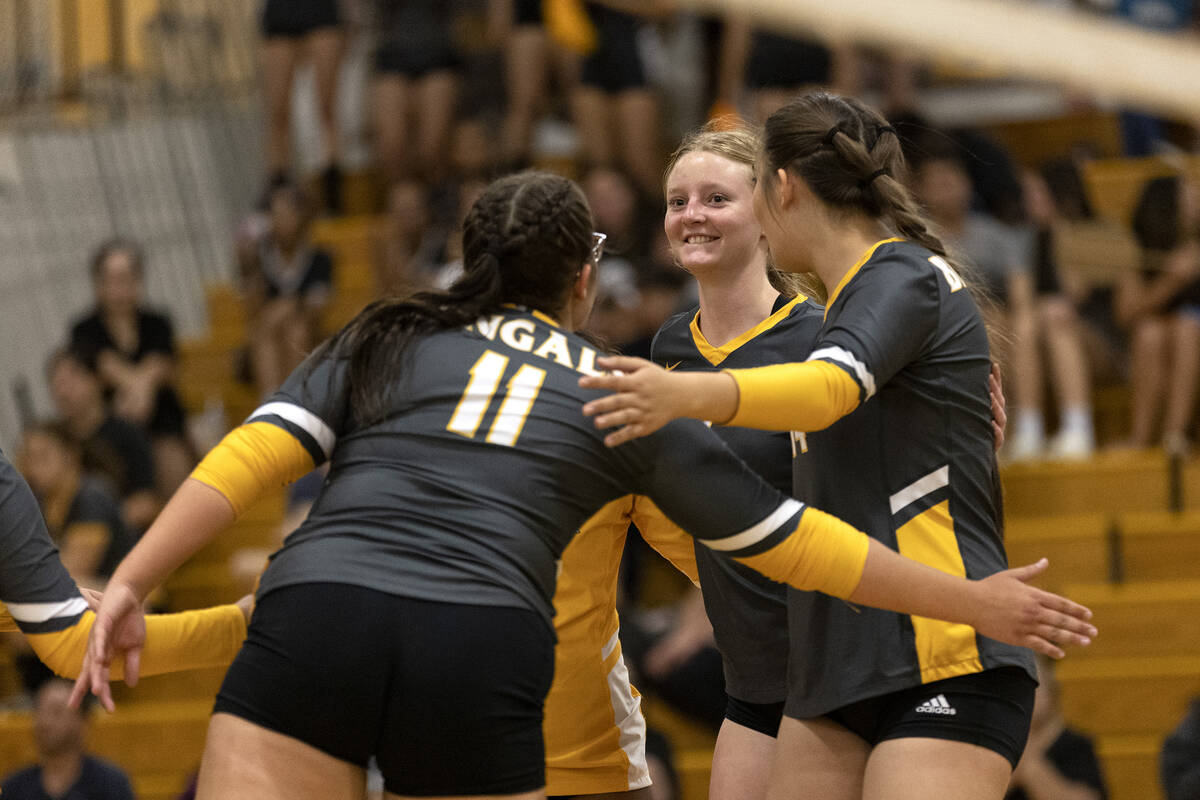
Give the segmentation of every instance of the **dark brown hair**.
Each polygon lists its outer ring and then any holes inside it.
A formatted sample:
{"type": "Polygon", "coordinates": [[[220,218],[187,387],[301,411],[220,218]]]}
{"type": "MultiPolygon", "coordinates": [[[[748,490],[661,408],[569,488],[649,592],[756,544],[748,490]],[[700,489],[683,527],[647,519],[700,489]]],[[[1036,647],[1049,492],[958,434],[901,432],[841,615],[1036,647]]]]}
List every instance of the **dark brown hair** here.
{"type": "Polygon", "coordinates": [[[786,169],[798,175],[817,197],[832,208],[865,214],[869,217],[883,219],[900,235],[943,257],[947,257],[946,248],[931,229],[904,184],[907,170],[899,138],[880,114],[859,101],[824,92],[814,92],[802,96],[772,114],[765,123],[763,136],[764,180],[773,182],[776,169],[786,169]]]}
{"type": "Polygon", "coordinates": [[[101,243],[93,254],[90,264],[90,273],[93,280],[98,280],[101,276],[105,264],[110,257],[117,253],[124,253],[129,256],[135,276],[141,279],[144,274],[144,253],[142,247],[136,242],[131,239],[123,237],[114,237],[101,243]]]}
{"type": "Polygon", "coordinates": [[[463,274],[449,289],[378,301],[368,306],[325,345],[349,360],[350,402],[358,421],[367,425],[385,416],[389,394],[402,370],[404,354],[414,340],[434,332],[464,326],[508,303],[555,315],[561,312],[567,294],[591,250],[592,216],[585,197],[576,183],[547,172],[527,172],[500,178],[487,187],[468,212],[463,226],[463,274]]]}

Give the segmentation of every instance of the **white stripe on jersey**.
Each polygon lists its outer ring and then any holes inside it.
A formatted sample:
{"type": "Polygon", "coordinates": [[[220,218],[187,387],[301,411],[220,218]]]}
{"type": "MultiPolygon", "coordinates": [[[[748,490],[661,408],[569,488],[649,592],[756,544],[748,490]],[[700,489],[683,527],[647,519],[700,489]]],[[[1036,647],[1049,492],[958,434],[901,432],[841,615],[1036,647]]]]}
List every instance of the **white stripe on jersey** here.
{"type": "Polygon", "coordinates": [[[275,401],[264,404],[254,411],[246,421],[250,422],[261,416],[272,415],[280,417],[300,427],[315,439],[327,459],[331,456],[337,437],[331,428],[315,414],[296,404],[280,401],[275,401]]]}
{"type": "Polygon", "coordinates": [[[822,348],[810,354],[807,361],[814,361],[822,359],[829,359],[842,364],[852,369],[859,382],[863,386],[865,393],[864,402],[872,397],[876,391],[875,379],[873,375],[861,361],[856,358],[853,354],[841,347],[830,346],[822,348]]]}
{"type": "Polygon", "coordinates": [[[925,496],[949,484],[949,464],[937,469],[890,496],[889,501],[891,513],[895,514],[907,506],[925,496]]]}
{"type": "Polygon", "coordinates": [[[787,520],[803,508],[803,504],[793,499],[787,499],[769,516],[750,528],[732,536],[711,540],[699,540],[705,545],[713,550],[726,551],[736,551],[756,544],[774,532],[787,520]]]}
{"type": "Polygon", "coordinates": [[[17,603],[5,601],[5,605],[14,619],[18,621],[33,624],[46,622],[54,619],[74,616],[88,610],[88,604],[82,596],[76,596],[70,599],[61,601],[40,603],[17,603]]]}

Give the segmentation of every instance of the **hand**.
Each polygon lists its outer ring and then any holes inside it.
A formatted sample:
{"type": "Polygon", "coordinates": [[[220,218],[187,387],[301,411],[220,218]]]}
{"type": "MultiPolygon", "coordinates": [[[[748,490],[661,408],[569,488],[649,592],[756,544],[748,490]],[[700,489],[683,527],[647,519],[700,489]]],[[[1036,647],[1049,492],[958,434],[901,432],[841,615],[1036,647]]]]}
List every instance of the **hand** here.
{"type": "Polygon", "coordinates": [[[1029,581],[1046,570],[1049,561],[1041,559],[1038,563],[997,573],[977,582],[982,597],[981,614],[971,624],[980,633],[990,638],[1013,645],[1026,647],[1055,659],[1062,658],[1065,654],[1060,645],[1087,646],[1098,630],[1088,622],[1093,614],[1090,610],[1065,598],[1029,585],[1029,581]]]}
{"type": "Polygon", "coordinates": [[[1006,406],[1006,399],[1003,392],[1001,371],[998,364],[993,362],[989,378],[989,392],[991,404],[993,435],[994,433],[994,449],[999,452],[1005,440],[1005,432],[1007,423],[1006,406]]]}
{"type": "Polygon", "coordinates": [[[605,444],[612,447],[655,432],[674,419],[685,417],[724,423],[736,414],[738,402],[738,389],[734,378],[726,373],[694,372],[671,372],[643,359],[628,357],[607,357],[597,360],[600,367],[614,372],[598,376],[584,376],[578,383],[583,388],[606,389],[616,393],[585,404],[583,411],[586,415],[595,417],[596,428],[618,428],[605,437],[605,444]]]}
{"type": "Polygon", "coordinates": [[[671,421],[683,415],[680,400],[682,395],[676,383],[683,374],[672,374],[650,361],[631,357],[606,357],[598,360],[599,367],[612,371],[600,376],[584,376],[578,383],[583,388],[608,390],[615,393],[587,403],[582,410],[585,415],[595,417],[596,428],[619,428],[605,437],[605,444],[611,447],[653,433],[671,421]]]}
{"type": "Polygon", "coordinates": [[[110,713],[114,710],[109,681],[110,665],[117,654],[124,655],[125,682],[131,687],[137,683],[141,650],[145,642],[145,620],[141,602],[130,586],[110,582],[102,598],[89,636],[88,647],[70,699],[71,706],[77,707],[87,692],[91,690],[110,713]]]}
{"type": "Polygon", "coordinates": [[[1178,285],[1183,286],[1190,283],[1200,276],[1200,244],[1190,242],[1169,254],[1164,265],[1164,270],[1178,285]]]}
{"type": "Polygon", "coordinates": [[[144,380],[137,380],[120,389],[114,399],[114,409],[119,416],[128,420],[143,424],[148,422],[153,410],[156,393],[156,387],[144,380]]]}

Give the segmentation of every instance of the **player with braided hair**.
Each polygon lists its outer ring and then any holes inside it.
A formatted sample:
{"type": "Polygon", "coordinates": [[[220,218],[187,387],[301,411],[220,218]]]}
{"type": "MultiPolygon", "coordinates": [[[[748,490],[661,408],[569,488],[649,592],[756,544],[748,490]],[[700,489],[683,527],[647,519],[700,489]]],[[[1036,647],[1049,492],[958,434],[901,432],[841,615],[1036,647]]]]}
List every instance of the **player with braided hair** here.
{"type": "Polygon", "coordinates": [[[376,756],[390,797],[485,797],[542,800],[545,766],[541,716],[554,662],[551,600],[560,556],[580,524],[607,503],[629,494],[646,495],[675,523],[716,550],[789,585],[909,613],[973,624],[1008,642],[1039,636],[1058,642],[1083,642],[1094,633],[1085,608],[1022,583],[1033,567],[974,582],[941,573],[895,553],[833,517],[782,495],[755,476],[703,424],[687,420],[621,449],[611,449],[578,409],[599,394],[578,387],[578,376],[596,374],[597,350],[575,333],[592,307],[602,237],[591,233],[591,214],[580,188],[560,176],[529,172],[495,181],[478,199],[464,223],[464,276],[449,290],[371,306],[309,358],[272,397],[207,456],[114,574],[97,614],[77,692],[90,685],[104,692],[106,667],[115,652],[110,632],[138,615],[145,593],[223,529],[268,486],[296,479],[327,459],[331,469],[308,517],[273,556],[262,578],[247,638],[218,695],[200,770],[198,799],[271,800],[361,796],[368,757],[376,756]]]}
{"type": "MultiPolygon", "coordinates": [[[[758,429],[806,431],[812,468],[811,501],[852,522],[878,542],[945,572],[978,578],[1007,569],[988,402],[989,349],[987,333],[971,291],[903,187],[904,164],[896,134],[881,116],[857,101],[825,93],[805,95],[770,116],[765,126],[754,205],[778,268],[817,274],[828,291],[825,317],[812,352],[804,362],[712,373],[669,373],[640,360],[613,357],[600,363],[620,373],[583,379],[582,385],[618,392],[584,407],[601,428],[621,427],[606,437],[611,446],[630,441],[677,417],[693,417],[758,429]]],[[[1030,650],[997,641],[970,627],[857,607],[821,594],[789,591],[790,683],[768,797],[877,798],[1001,798],[1028,734],[1036,676],[1030,650]]],[[[1059,658],[1062,649],[1040,636],[1018,643],[1059,658]]]]}

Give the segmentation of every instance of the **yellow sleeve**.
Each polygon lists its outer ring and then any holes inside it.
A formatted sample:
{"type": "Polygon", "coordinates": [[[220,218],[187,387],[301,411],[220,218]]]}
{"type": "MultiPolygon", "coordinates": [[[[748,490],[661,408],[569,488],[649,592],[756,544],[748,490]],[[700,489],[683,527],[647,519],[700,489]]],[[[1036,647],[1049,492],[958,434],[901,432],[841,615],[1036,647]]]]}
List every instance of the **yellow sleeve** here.
{"type": "MultiPolygon", "coordinates": [[[[142,652],[139,674],[145,676],[195,669],[228,665],[233,659],[246,635],[245,617],[236,605],[225,605],[206,609],[146,617],[146,642],[142,652]]],[[[95,616],[93,612],[87,611],[73,627],[53,633],[27,634],[27,638],[40,660],[58,675],[72,679],[78,676],[95,616]]],[[[111,677],[115,680],[124,678],[123,659],[118,659],[112,664],[111,677]]]]}
{"type": "Polygon", "coordinates": [[[859,404],[860,389],[857,383],[840,367],[824,361],[809,361],[726,371],[737,383],[739,392],[738,409],[726,425],[766,430],[791,430],[807,432],[822,430],[853,411],[859,404]]]}
{"type": "Polygon", "coordinates": [[[695,539],[669,520],[657,506],[647,496],[634,496],[631,518],[647,543],[681,572],[696,586],[700,586],[695,554],[695,539]]]}
{"type": "Polygon", "coordinates": [[[734,558],[773,579],[806,591],[820,591],[843,599],[852,594],[860,582],[868,553],[869,540],[866,535],[839,519],[811,507],[806,507],[795,530],[787,537],[769,549],[756,555],[734,558]]]}
{"type": "Polygon", "coordinates": [[[239,516],[270,489],[288,485],[312,470],[315,466],[312,457],[300,442],[286,430],[267,422],[251,422],[233,430],[205,457],[190,476],[221,493],[239,516]]]}

